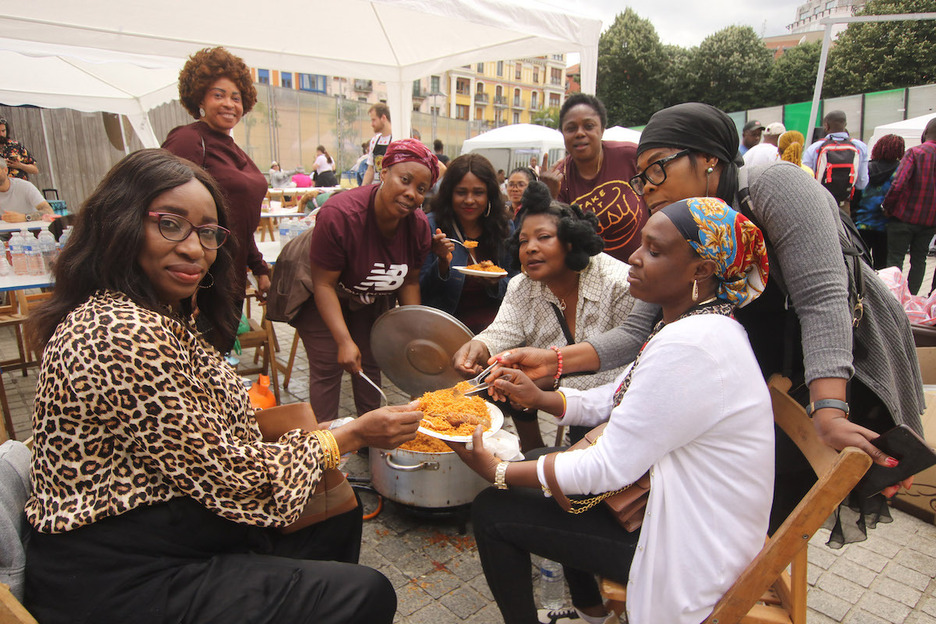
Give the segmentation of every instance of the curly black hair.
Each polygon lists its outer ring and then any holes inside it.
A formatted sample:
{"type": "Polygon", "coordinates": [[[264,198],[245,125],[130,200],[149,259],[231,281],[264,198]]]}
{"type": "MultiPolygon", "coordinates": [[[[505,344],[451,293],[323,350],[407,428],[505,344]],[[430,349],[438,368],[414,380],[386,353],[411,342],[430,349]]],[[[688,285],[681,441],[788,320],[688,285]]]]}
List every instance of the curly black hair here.
{"type": "Polygon", "coordinates": [[[510,249],[515,268],[520,268],[519,249],[519,235],[526,217],[537,215],[551,215],[557,220],[557,234],[560,241],[571,247],[565,258],[566,267],[574,271],[581,271],[587,267],[591,258],[604,250],[604,242],[598,233],[598,218],[593,212],[583,212],[576,204],[568,205],[554,200],[545,184],[535,180],[527,187],[522,198],[517,227],[510,243],[510,249]]]}
{"type": "Polygon", "coordinates": [[[245,115],[251,111],[257,101],[257,93],[248,67],[241,58],[232,54],[222,47],[203,49],[190,56],[179,75],[179,89],[180,101],[185,109],[196,119],[201,117],[199,109],[208,89],[220,78],[228,78],[236,85],[241,94],[241,101],[245,115]]]}

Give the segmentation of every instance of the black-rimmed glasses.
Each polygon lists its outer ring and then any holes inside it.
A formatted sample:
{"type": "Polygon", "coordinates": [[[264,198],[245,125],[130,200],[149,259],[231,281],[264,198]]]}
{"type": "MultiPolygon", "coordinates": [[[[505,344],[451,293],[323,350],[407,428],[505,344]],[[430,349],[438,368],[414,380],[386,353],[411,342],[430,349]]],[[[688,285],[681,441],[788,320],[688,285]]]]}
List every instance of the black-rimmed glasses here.
{"type": "Polygon", "coordinates": [[[629,180],[629,184],[637,195],[642,196],[644,191],[645,184],[649,182],[657,186],[665,182],[667,176],[665,166],[672,161],[686,155],[691,153],[691,149],[685,149],[649,164],[643,172],[633,177],[629,180]]]}
{"type": "Polygon", "coordinates": [[[210,250],[216,250],[222,246],[230,234],[230,230],[215,224],[209,224],[196,226],[187,219],[179,215],[171,213],[149,212],[148,215],[157,219],[157,223],[160,234],[166,239],[173,242],[181,242],[187,239],[194,229],[197,233],[198,239],[203,248],[210,250]]]}

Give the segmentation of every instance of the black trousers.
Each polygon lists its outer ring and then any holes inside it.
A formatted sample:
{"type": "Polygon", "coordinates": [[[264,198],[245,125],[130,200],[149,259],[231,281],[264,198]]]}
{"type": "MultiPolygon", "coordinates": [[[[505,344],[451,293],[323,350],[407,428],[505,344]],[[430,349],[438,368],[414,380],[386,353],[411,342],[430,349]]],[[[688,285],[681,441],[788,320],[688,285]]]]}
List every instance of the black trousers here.
{"type": "Polygon", "coordinates": [[[27,553],[26,606],[42,624],[69,622],[124,623],[176,622],[195,623],[327,623],[392,622],[396,608],[396,595],[388,580],[376,570],[357,565],[362,529],[361,508],[285,536],[276,530],[244,525],[222,519],[187,497],[165,503],[142,508],[64,533],[48,535],[31,530],[27,553]]]}
{"type": "Polygon", "coordinates": [[[520,488],[505,490],[489,488],[478,495],[472,505],[472,520],[483,572],[506,624],[534,624],[538,622],[534,600],[531,572],[531,553],[562,563],[574,606],[585,609],[602,603],[594,574],[620,582],[626,583],[640,532],[627,533],[616,521],[603,503],[581,514],[568,514],[553,499],[544,497],[539,490],[520,488]]]}

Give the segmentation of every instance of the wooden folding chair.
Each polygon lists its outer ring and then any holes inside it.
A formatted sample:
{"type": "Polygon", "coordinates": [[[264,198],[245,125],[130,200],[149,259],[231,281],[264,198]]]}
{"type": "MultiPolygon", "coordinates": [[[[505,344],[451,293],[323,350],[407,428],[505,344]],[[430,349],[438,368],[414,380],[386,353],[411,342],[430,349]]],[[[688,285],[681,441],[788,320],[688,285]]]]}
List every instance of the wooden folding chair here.
{"type": "Polygon", "coordinates": [[[38,624],[37,620],[30,614],[10,591],[9,586],[0,582],[0,624],[38,624]]]}
{"type": "MultiPolygon", "coordinates": [[[[259,366],[249,367],[239,366],[238,371],[242,374],[252,374],[256,373],[269,374],[274,395],[278,405],[280,401],[280,393],[278,379],[278,367],[275,360],[275,356],[278,346],[273,329],[272,322],[266,318],[266,312],[265,307],[260,323],[248,317],[250,330],[237,336],[242,350],[253,348],[258,349],[257,355],[262,354],[262,362],[259,366]]],[[[248,295],[248,301],[251,296],[256,296],[255,292],[248,295]]],[[[255,364],[259,358],[255,357],[255,364]]]]}
{"type": "MultiPolygon", "coordinates": [[[[810,539],[858,482],[872,464],[870,456],[856,447],[849,447],[839,453],[821,441],[804,409],[786,393],[792,384],[787,379],[775,374],[768,382],[775,421],[794,442],[807,459],[819,478],[773,536],[767,539],[764,547],[720,600],[703,624],[806,624],[807,562],[807,546],[810,539]]],[[[600,582],[602,594],[608,601],[608,606],[620,616],[627,595],[623,585],[604,579],[600,582]]]]}
{"type": "Polygon", "coordinates": [[[0,362],[0,408],[3,418],[3,431],[0,431],[0,442],[10,439],[15,439],[15,433],[3,378],[2,373],[10,367],[21,368],[23,376],[27,376],[27,368],[38,364],[38,355],[26,343],[22,330],[22,326],[28,319],[30,308],[37,303],[43,301],[51,296],[51,292],[45,292],[27,295],[24,290],[10,292],[10,300],[7,305],[0,307],[0,327],[13,327],[20,357],[0,362]]]}
{"type": "Polygon", "coordinates": [[[283,380],[282,385],[284,390],[288,390],[288,385],[291,377],[300,338],[298,330],[294,335],[286,365],[281,364],[278,362],[274,361],[274,365],[279,371],[283,373],[283,380]]]}

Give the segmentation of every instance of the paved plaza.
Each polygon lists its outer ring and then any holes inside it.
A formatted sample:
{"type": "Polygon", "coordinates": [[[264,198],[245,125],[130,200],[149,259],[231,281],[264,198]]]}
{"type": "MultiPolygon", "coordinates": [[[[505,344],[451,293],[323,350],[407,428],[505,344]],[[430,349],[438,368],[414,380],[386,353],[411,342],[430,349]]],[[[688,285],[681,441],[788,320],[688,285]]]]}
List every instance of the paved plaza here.
{"type": "MultiPolygon", "coordinates": [[[[821,529],[809,545],[809,624],[840,622],[852,624],[913,624],[936,623],[936,526],[894,509],[894,522],[871,530],[869,540],[834,551],[824,545],[828,532],[821,529]]],[[[502,621],[482,573],[470,525],[463,535],[464,514],[438,514],[419,513],[386,500],[380,514],[365,522],[361,563],[378,569],[388,577],[396,589],[398,598],[397,624],[442,624],[447,623],[498,624],[502,621]]],[[[31,369],[25,378],[19,370],[2,373],[18,439],[25,439],[30,434],[30,418],[35,391],[36,369],[31,369]]],[[[289,386],[282,395],[283,402],[308,400],[307,361],[300,343],[289,386]]],[[[294,333],[287,324],[274,325],[281,348],[276,358],[285,365],[294,333]]],[[[351,476],[369,479],[368,458],[354,455],[345,466],[351,476]]],[[[0,360],[12,357],[16,349],[11,328],[0,331],[0,360]]],[[[340,417],[353,415],[350,385],[346,374],[343,389],[340,417]]],[[[385,379],[383,385],[391,403],[404,403],[408,398],[385,379]]],[[[365,513],[377,509],[377,497],[364,491],[365,513]]],[[[554,427],[543,423],[544,439],[551,440],[554,427]]],[[[925,284],[929,283],[936,261],[930,258],[925,284]]]]}

